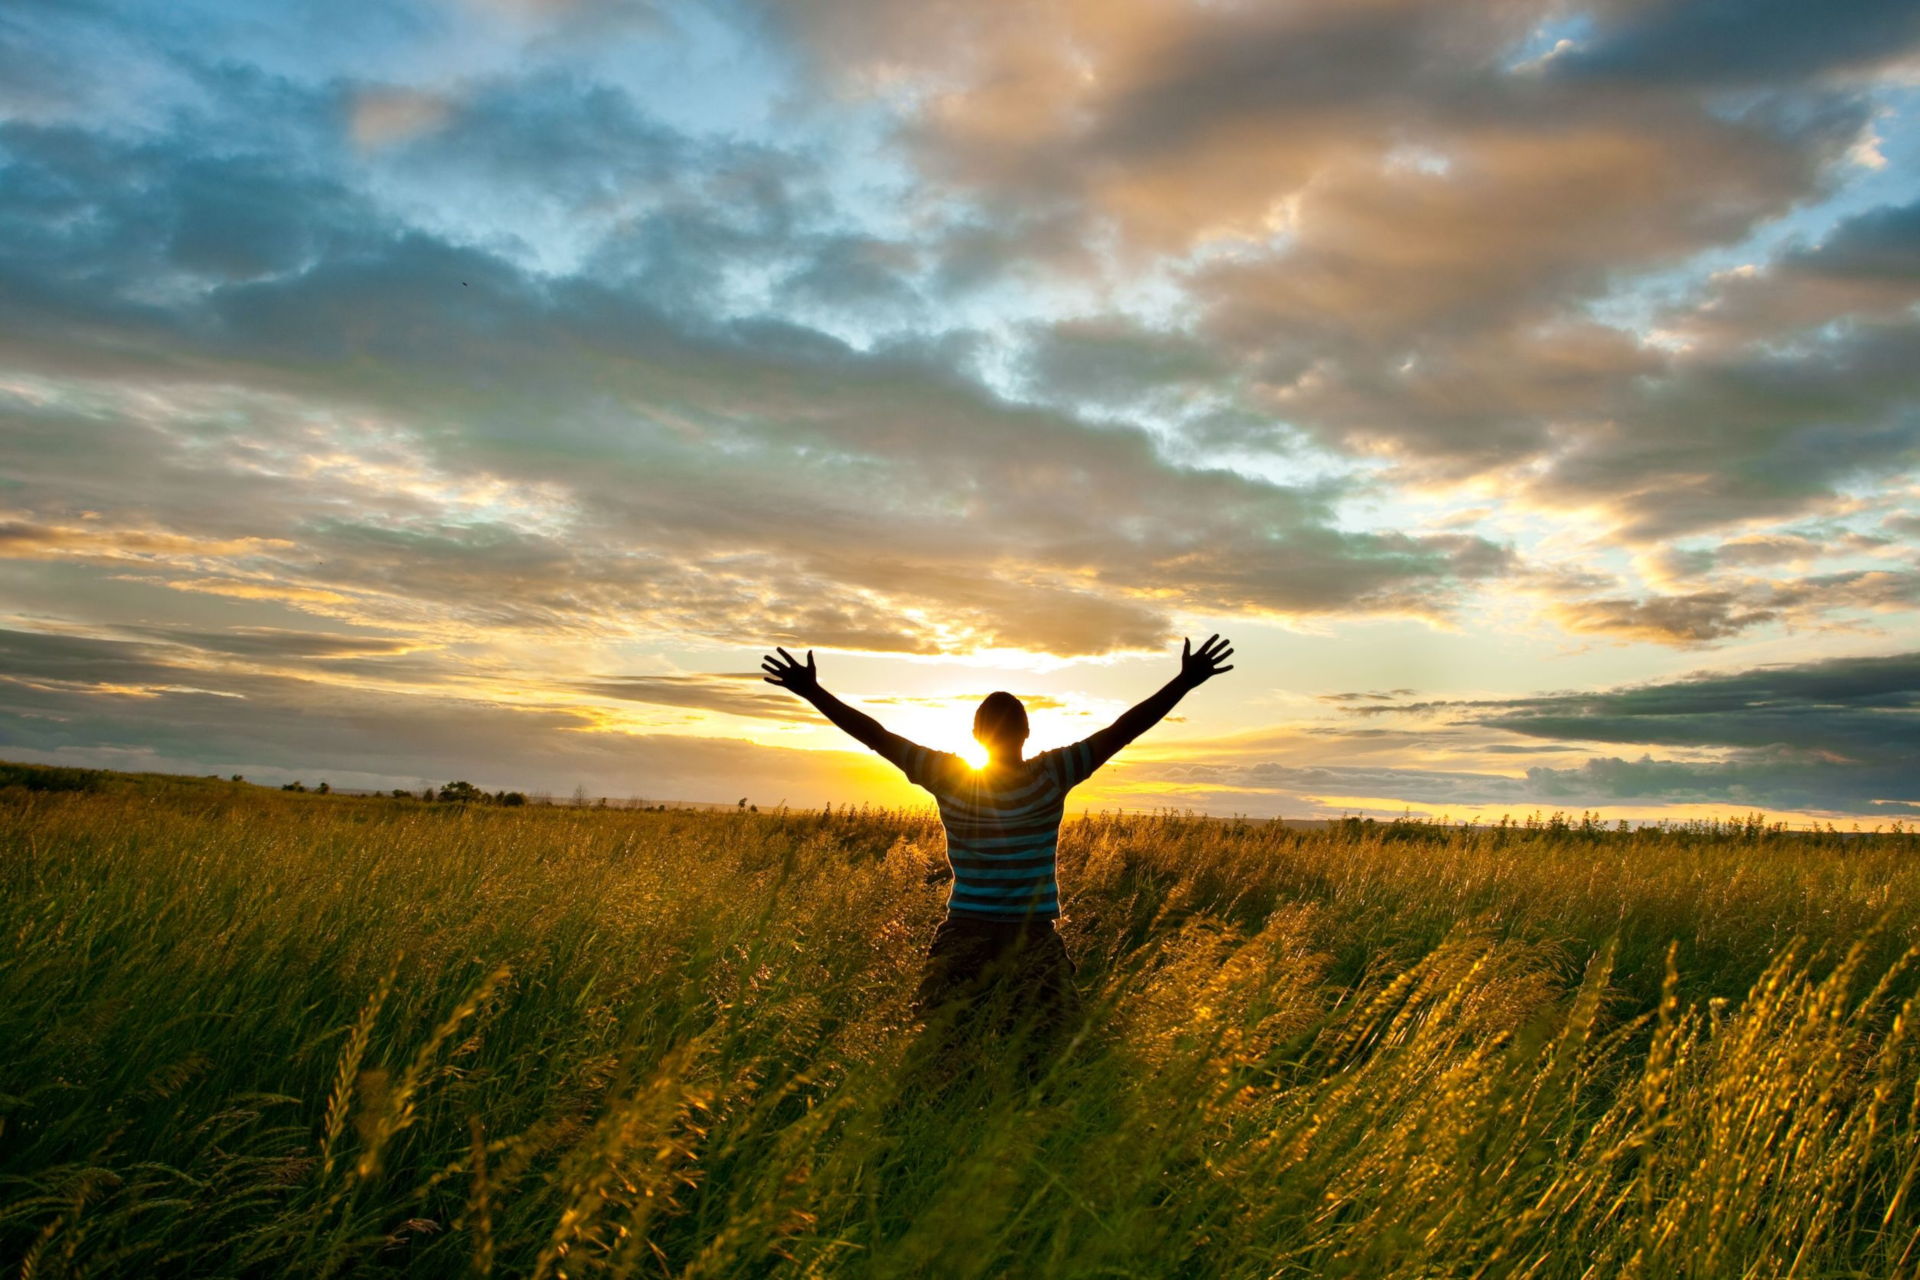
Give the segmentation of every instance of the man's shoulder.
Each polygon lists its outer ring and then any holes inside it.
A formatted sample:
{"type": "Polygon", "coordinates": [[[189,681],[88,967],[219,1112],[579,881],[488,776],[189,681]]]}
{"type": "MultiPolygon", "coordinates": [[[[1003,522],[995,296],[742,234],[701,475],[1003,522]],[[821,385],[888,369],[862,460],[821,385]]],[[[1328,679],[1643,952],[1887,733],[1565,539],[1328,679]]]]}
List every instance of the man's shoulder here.
{"type": "Polygon", "coordinates": [[[1064,789],[1070,789],[1082,782],[1100,766],[1111,753],[1111,748],[1103,746],[1102,733],[1097,733],[1082,740],[1041,753],[1033,758],[1042,770],[1064,789]]]}
{"type": "Polygon", "coordinates": [[[950,789],[965,782],[974,772],[971,765],[961,756],[951,753],[930,748],[922,748],[922,768],[927,780],[927,785],[936,791],[950,789]]]}
{"type": "Polygon", "coordinates": [[[1058,754],[1055,750],[1038,753],[1023,760],[1017,769],[1009,770],[990,780],[990,784],[996,792],[1008,795],[1027,795],[1042,787],[1057,786],[1059,782],[1058,754]]]}

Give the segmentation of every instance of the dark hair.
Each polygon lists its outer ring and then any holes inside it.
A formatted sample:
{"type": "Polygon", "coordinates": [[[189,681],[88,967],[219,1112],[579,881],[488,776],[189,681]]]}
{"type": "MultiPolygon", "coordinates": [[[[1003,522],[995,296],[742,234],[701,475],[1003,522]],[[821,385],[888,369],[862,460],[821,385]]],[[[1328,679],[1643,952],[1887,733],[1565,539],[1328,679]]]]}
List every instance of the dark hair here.
{"type": "Polygon", "coordinates": [[[983,742],[1014,739],[1023,740],[1028,736],[1029,728],[1026,709],[1018,698],[1004,691],[996,691],[984,698],[977,710],[974,719],[974,736],[983,742]]]}

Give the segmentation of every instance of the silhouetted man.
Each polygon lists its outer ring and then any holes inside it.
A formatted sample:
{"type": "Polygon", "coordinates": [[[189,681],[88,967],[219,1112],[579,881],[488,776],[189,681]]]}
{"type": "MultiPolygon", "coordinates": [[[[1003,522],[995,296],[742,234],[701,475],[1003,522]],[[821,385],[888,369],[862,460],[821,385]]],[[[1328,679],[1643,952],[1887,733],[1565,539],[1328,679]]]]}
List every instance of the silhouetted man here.
{"type": "Polygon", "coordinates": [[[931,1022],[937,1013],[959,1020],[997,985],[1013,1018],[1051,1030],[1063,1023],[1076,1004],[1071,980],[1074,970],[1052,922],[1060,915],[1055,876],[1056,848],[1067,792],[1170,712],[1186,693],[1225,670],[1233,649],[1215,634],[1196,651],[1184,641],[1179,675],[1109,725],[1076,744],[1024,758],[1029,723],[1023,703],[1006,691],[984,698],[974,717],[974,736],[988,752],[989,762],[978,770],[958,755],[928,749],[897,735],[820,687],[812,651],[803,666],[783,648],[763,659],[766,680],[802,696],[835,725],[901,769],[910,781],[930,791],[938,801],[953,877],[945,918],[932,943],[917,1000],[919,1014],[931,1022]]]}

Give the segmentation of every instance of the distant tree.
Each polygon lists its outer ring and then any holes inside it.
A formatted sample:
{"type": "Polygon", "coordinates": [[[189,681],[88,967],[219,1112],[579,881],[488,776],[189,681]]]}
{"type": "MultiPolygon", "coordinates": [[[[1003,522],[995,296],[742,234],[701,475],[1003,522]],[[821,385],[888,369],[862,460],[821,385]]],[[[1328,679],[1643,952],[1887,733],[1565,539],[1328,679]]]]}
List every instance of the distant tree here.
{"type": "Polygon", "coordinates": [[[411,791],[401,788],[393,788],[390,793],[393,798],[400,799],[410,799],[414,796],[411,791]]]}
{"type": "Polygon", "coordinates": [[[743,797],[737,803],[737,807],[742,810],[746,809],[748,805],[748,800],[743,797]]]}
{"type": "Polygon", "coordinates": [[[316,789],[317,794],[331,794],[331,789],[330,784],[323,780],[316,789]]]}
{"type": "Polygon", "coordinates": [[[504,806],[512,807],[523,806],[528,802],[525,794],[515,791],[503,791],[497,795],[497,802],[504,806]]]}
{"type": "Polygon", "coordinates": [[[236,773],[231,776],[231,782],[240,783],[245,781],[244,775],[236,773]]]}
{"type": "Polygon", "coordinates": [[[756,814],[759,812],[757,805],[749,805],[749,812],[756,814]]]}
{"type": "Polygon", "coordinates": [[[305,792],[306,788],[302,782],[297,780],[283,785],[281,790],[291,792],[305,792]]]}
{"type": "Polygon", "coordinates": [[[485,793],[467,781],[459,780],[447,784],[441,788],[438,794],[438,800],[444,802],[467,803],[486,800],[485,793]]]}
{"type": "Polygon", "coordinates": [[[588,792],[583,783],[577,785],[573,793],[572,802],[575,807],[586,807],[589,802],[588,792]]]}

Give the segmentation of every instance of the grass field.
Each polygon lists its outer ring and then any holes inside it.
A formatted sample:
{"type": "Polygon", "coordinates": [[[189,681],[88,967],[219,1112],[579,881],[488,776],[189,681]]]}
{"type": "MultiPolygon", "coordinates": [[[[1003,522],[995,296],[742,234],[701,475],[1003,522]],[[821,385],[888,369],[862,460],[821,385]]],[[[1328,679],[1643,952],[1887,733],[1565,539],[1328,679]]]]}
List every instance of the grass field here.
{"type": "Polygon", "coordinates": [[[1467,831],[1393,825],[1309,830],[1174,818],[1115,817],[1071,823],[1062,841],[1063,927],[1092,1010],[1084,1032],[1036,1083],[996,1059],[943,1092],[904,1065],[917,960],[940,914],[940,831],[922,815],[652,813],[285,795],[238,785],[125,783],[61,793],[0,790],[0,1255],[17,1275],[980,1276],[1729,1277],[1913,1275],[1920,1260],[1920,1068],[1913,945],[1920,940],[1920,839],[1790,835],[1758,828],[1624,834],[1564,825],[1467,831]]]}

